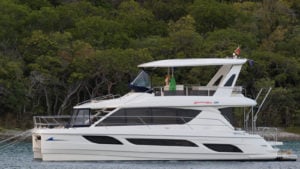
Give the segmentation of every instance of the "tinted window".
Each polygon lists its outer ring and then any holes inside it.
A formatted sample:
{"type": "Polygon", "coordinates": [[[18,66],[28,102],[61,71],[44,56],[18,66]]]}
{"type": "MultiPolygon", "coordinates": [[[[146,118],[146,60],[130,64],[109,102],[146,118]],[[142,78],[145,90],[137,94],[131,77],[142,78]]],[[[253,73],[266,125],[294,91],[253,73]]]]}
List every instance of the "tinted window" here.
{"type": "Polygon", "coordinates": [[[158,108],[153,108],[152,111],[152,116],[153,122],[150,124],[184,124],[184,122],[179,114],[177,114],[177,110],[176,109],[158,108]]]}
{"type": "Polygon", "coordinates": [[[197,116],[200,112],[200,110],[189,110],[185,109],[167,108],[129,108],[127,109],[122,109],[116,112],[102,121],[97,126],[101,125],[105,126],[122,125],[149,125],[170,124],[182,124],[186,123],[190,121],[197,116]]]}
{"type": "Polygon", "coordinates": [[[224,86],[232,86],[234,80],[236,75],[234,73],[227,81],[224,86]]]}
{"type": "Polygon", "coordinates": [[[196,144],[187,140],[168,139],[137,139],[129,138],[131,139],[126,139],[133,144],[140,145],[147,145],[164,146],[178,146],[195,147],[199,147],[196,144]]]}
{"type": "Polygon", "coordinates": [[[74,127],[85,126],[89,126],[91,124],[90,117],[90,110],[88,109],[75,109],[73,115],[71,125],[74,127]]]}
{"type": "Polygon", "coordinates": [[[151,83],[149,75],[144,71],[141,71],[137,77],[130,83],[130,88],[136,91],[137,92],[144,92],[150,89],[151,87],[151,83]]]}
{"type": "Polygon", "coordinates": [[[123,144],[120,141],[112,137],[106,136],[83,136],[83,137],[91,142],[99,144],[123,144]]]}
{"type": "Polygon", "coordinates": [[[203,144],[207,147],[212,150],[219,152],[242,152],[242,150],[241,150],[237,147],[233,145],[225,144],[203,144]]]}
{"type": "Polygon", "coordinates": [[[128,109],[125,109],[125,110],[127,114],[127,125],[136,125],[151,124],[153,122],[151,109],[147,108],[132,108],[128,109]]]}
{"type": "Polygon", "coordinates": [[[220,83],[223,77],[224,76],[221,76],[214,82],[213,86],[218,86],[220,83]]]}

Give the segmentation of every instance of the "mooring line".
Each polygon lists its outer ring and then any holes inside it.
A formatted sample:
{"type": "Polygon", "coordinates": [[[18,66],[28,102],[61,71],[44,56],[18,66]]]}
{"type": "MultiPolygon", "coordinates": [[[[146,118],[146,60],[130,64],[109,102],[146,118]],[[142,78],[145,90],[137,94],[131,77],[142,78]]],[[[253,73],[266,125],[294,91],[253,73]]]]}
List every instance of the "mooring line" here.
{"type": "Polygon", "coordinates": [[[0,145],[0,150],[3,150],[14,145],[15,145],[24,140],[28,137],[30,136],[31,132],[32,129],[28,129],[30,130],[25,130],[27,131],[23,132],[20,134],[15,135],[9,138],[5,139],[1,141],[0,140],[0,144],[7,143],[5,144],[1,146],[0,145]],[[16,140],[13,140],[14,139],[16,140]]]}

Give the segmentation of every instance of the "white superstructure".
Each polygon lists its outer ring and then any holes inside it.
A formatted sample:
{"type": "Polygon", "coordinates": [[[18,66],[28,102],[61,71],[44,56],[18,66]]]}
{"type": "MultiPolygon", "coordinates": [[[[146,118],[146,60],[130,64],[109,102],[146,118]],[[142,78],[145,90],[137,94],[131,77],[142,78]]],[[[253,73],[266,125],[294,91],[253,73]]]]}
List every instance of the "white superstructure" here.
{"type": "Polygon", "coordinates": [[[35,128],[32,134],[34,157],[46,161],[114,160],[277,160],[283,159],[290,160],[296,160],[296,155],[284,154],[275,149],[259,135],[250,134],[244,131],[236,130],[222,114],[221,109],[231,107],[250,107],[256,105],[256,101],[245,97],[241,92],[241,87],[235,85],[243,64],[248,61],[244,59],[229,59],[176,59],[155,61],[138,65],[142,68],[157,67],[165,68],[220,65],[219,69],[206,86],[188,85],[177,83],[166,86],[154,88],[150,86],[148,74],[143,71],[131,85],[136,90],[121,97],[114,97],[99,99],[94,99],[75,106],[73,116],[63,121],[59,121],[57,117],[35,117],[35,128]]]}

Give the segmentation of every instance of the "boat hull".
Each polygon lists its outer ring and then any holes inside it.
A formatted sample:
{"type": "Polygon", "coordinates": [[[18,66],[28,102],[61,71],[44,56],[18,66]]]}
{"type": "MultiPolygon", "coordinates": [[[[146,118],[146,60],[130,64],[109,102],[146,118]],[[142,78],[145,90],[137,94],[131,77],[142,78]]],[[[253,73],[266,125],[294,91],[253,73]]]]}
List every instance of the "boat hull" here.
{"type": "Polygon", "coordinates": [[[220,133],[217,133],[218,136],[205,136],[194,133],[187,133],[175,136],[170,131],[168,135],[159,135],[158,133],[138,134],[130,134],[124,135],[106,131],[101,134],[95,133],[83,134],[85,135],[101,136],[105,135],[119,140],[122,144],[102,144],[94,143],[84,138],[82,134],[78,133],[61,134],[57,133],[45,133],[36,131],[38,132],[33,133],[33,140],[39,140],[37,141],[33,141],[34,155],[35,159],[41,159],[44,161],[85,161],[130,160],[285,160],[283,159],[296,160],[292,157],[287,155],[278,156],[278,152],[269,145],[264,139],[259,136],[247,135],[237,136],[233,135],[229,136],[220,136],[220,133]],[[136,138],[179,140],[186,140],[195,144],[198,146],[179,146],[137,145],[128,141],[128,138],[136,138]],[[242,152],[217,152],[205,146],[206,143],[233,145],[242,150],[242,152]]]}

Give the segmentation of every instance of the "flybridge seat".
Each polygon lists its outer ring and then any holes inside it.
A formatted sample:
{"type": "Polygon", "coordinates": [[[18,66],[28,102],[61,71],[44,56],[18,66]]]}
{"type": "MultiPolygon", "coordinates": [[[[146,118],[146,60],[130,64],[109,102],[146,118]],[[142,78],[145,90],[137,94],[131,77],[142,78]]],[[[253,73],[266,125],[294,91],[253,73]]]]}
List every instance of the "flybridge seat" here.
{"type": "MultiPolygon", "coordinates": [[[[155,96],[213,96],[218,88],[218,87],[197,86],[195,86],[197,85],[176,85],[176,90],[169,90],[169,86],[159,87],[155,87],[153,90],[155,96]]],[[[232,94],[242,94],[242,87],[240,86],[236,86],[234,87],[222,87],[225,88],[231,88],[232,90],[232,94]]]]}

